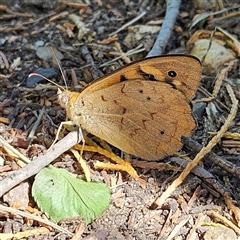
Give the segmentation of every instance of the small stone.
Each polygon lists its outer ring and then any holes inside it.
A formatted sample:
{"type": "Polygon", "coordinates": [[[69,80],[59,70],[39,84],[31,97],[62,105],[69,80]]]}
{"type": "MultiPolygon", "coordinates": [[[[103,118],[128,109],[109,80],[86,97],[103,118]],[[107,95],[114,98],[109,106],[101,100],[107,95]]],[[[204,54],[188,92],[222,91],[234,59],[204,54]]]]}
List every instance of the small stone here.
{"type": "MultiPolygon", "coordinates": [[[[52,78],[56,78],[58,77],[58,73],[55,68],[40,68],[36,70],[35,69],[34,73],[37,73],[47,78],[52,79],[52,78]]],[[[46,81],[43,77],[37,76],[30,76],[32,77],[28,77],[26,81],[26,86],[29,87],[33,87],[40,82],[46,82],[46,81]]]]}
{"type": "Polygon", "coordinates": [[[195,56],[201,60],[204,55],[205,57],[203,64],[203,73],[207,75],[215,75],[218,70],[224,67],[226,67],[225,64],[231,61],[236,59],[232,52],[220,44],[214,41],[211,42],[211,46],[210,49],[208,49],[210,45],[210,40],[208,39],[198,39],[194,44],[194,46],[191,51],[190,54],[195,56]],[[206,52],[208,54],[205,56],[206,52]]]}
{"type": "MultiPolygon", "coordinates": [[[[54,55],[52,51],[49,47],[38,47],[37,51],[36,52],[37,56],[41,59],[45,61],[52,61],[50,60],[54,59],[54,55]]],[[[54,49],[56,53],[57,58],[59,61],[63,59],[63,54],[57,50],[55,49],[54,49]]]]}
{"type": "Polygon", "coordinates": [[[222,227],[212,227],[214,226],[210,227],[209,228],[205,233],[203,239],[206,240],[236,240],[237,238],[237,237],[234,231],[231,229],[224,226],[222,227]]]}

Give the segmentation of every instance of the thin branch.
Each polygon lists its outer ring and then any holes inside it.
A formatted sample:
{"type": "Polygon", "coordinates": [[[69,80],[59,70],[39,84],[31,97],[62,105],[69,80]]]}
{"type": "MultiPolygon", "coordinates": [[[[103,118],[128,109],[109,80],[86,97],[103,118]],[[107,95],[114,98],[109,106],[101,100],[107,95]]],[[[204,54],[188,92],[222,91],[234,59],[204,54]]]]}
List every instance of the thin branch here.
{"type": "Polygon", "coordinates": [[[4,206],[5,205],[0,204],[0,212],[4,212],[2,211],[8,212],[15,215],[19,215],[23,217],[25,217],[29,219],[33,219],[34,220],[42,223],[52,227],[56,229],[60,232],[62,232],[66,234],[71,237],[73,236],[73,234],[67,230],[48,220],[46,220],[32,214],[30,214],[26,212],[21,211],[13,208],[4,206]]]}
{"type": "Polygon", "coordinates": [[[179,9],[181,4],[181,0],[168,0],[167,3],[167,8],[165,18],[158,36],[152,49],[148,54],[147,57],[162,55],[169,41],[169,39],[172,33],[176,19],[179,13],[179,9]]]}
{"type": "Polygon", "coordinates": [[[12,174],[1,181],[0,182],[0,197],[14,187],[23,181],[36,174],[43,168],[48,165],[63,153],[65,152],[78,143],[78,139],[80,142],[78,131],[73,131],[70,133],[56,144],[52,149],[45,154],[35,159],[27,165],[21,169],[18,170],[12,174]]]}
{"type": "MultiPolygon", "coordinates": [[[[223,157],[222,157],[218,155],[213,152],[209,152],[205,157],[207,160],[211,161],[215,164],[219,166],[223,169],[232,174],[240,179],[240,167],[237,166],[223,157]]],[[[186,146],[190,147],[192,149],[197,152],[198,152],[201,150],[202,146],[203,145],[201,145],[192,139],[187,137],[183,137],[182,135],[182,140],[186,146]]]]}
{"type": "Polygon", "coordinates": [[[108,35],[111,36],[112,36],[123,30],[134,23],[135,22],[137,21],[144,16],[144,15],[148,12],[144,11],[142,13],[127,23],[125,24],[117,30],[113,32],[110,34],[108,35]]]}
{"type": "Polygon", "coordinates": [[[17,155],[20,159],[26,163],[30,163],[30,160],[26,157],[13,147],[1,136],[0,137],[0,145],[5,147],[6,148],[10,151],[17,155]]]}

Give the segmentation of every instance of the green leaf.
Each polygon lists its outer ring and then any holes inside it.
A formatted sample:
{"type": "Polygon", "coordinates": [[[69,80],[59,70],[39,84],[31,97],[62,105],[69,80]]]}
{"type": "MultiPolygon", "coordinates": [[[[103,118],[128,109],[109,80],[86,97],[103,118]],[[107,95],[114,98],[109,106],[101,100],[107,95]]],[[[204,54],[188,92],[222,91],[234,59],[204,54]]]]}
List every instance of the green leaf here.
{"type": "Polygon", "coordinates": [[[50,165],[49,167],[43,169],[36,175],[35,180],[33,184],[32,190],[32,194],[34,198],[41,210],[43,212],[50,218],[54,221],[58,222],[66,218],[80,216],[84,218],[87,224],[91,223],[95,219],[98,217],[106,210],[110,203],[110,198],[111,196],[110,191],[106,184],[102,183],[94,183],[92,182],[88,183],[80,179],[77,179],[71,174],[67,171],[63,169],[58,169],[50,165]]]}

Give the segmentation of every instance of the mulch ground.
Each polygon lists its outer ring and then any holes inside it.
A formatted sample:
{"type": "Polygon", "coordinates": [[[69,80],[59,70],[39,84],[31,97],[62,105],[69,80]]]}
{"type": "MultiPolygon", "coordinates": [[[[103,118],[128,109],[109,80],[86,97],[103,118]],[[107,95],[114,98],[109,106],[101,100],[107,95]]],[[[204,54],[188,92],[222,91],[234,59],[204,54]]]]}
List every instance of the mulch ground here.
{"type": "MultiPolygon", "coordinates": [[[[1,26],[0,33],[0,133],[10,144],[24,155],[31,159],[44,153],[53,141],[59,124],[65,120],[65,112],[59,105],[57,99],[57,87],[43,82],[29,83],[27,79],[29,74],[40,68],[57,67],[55,62],[49,60],[47,50],[38,51],[40,47],[50,44],[58,50],[62,67],[68,79],[67,84],[78,92],[79,85],[84,86],[93,80],[125,64],[121,57],[122,52],[135,51],[129,55],[132,61],[144,58],[151,48],[160,30],[140,32],[132,27],[133,34],[129,35],[128,26],[116,34],[110,35],[146,10],[146,14],[129,26],[153,24],[159,27],[165,15],[166,6],[164,1],[106,1],[102,0],[76,6],[59,4],[55,1],[7,1],[7,9],[3,6],[0,15],[1,26]],[[43,116],[31,139],[28,137],[44,105],[47,113],[43,116]],[[83,26],[81,33],[69,17],[70,13],[78,15],[83,26]]],[[[222,192],[228,192],[239,208],[240,199],[239,178],[235,175],[224,170],[206,157],[201,166],[213,175],[221,190],[220,194],[205,178],[192,173],[186,179],[173,193],[160,208],[151,210],[152,204],[180,173],[183,169],[175,164],[170,157],[162,161],[176,166],[172,171],[136,167],[139,176],[147,182],[145,186],[130,178],[127,174],[116,171],[98,170],[92,168],[92,178],[104,181],[111,187],[112,197],[110,206],[103,215],[87,226],[82,225],[82,220],[77,218],[64,221],[59,224],[73,233],[81,226],[79,239],[223,239],[236,239],[240,232],[212,213],[214,211],[237,227],[237,223],[222,197],[222,192]],[[222,223],[218,227],[212,223],[222,223]]],[[[186,42],[197,29],[215,30],[213,25],[203,21],[189,32],[189,26],[196,14],[204,11],[196,8],[192,2],[183,1],[171,39],[166,48],[166,53],[186,53],[186,42]]],[[[0,216],[0,231],[5,234],[23,232],[23,239],[70,239],[72,238],[50,227],[48,235],[41,231],[41,224],[18,215],[2,212],[0,216]],[[36,233],[27,235],[27,231],[36,229],[36,233]]],[[[207,132],[217,132],[229,113],[225,108],[218,109],[212,113],[216,108],[203,109],[197,119],[198,126],[191,137],[202,145],[209,141],[207,132]]],[[[225,139],[224,146],[221,141],[212,151],[233,164],[236,170],[239,164],[239,145],[237,141],[233,143],[225,139]]],[[[22,163],[16,160],[1,146],[0,173],[0,180],[22,167],[22,163]]],[[[25,205],[25,211],[38,215],[39,210],[30,193],[34,177],[26,179],[27,186],[25,191],[23,186],[20,195],[25,205]]],[[[75,173],[82,174],[71,153],[64,154],[53,162],[55,166],[63,168],[75,173]]],[[[225,30],[239,38],[239,25],[236,17],[221,22],[225,30]]],[[[1,204],[18,208],[20,194],[16,192],[15,201],[8,195],[1,197],[1,204]]],[[[216,75],[208,76],[204,75],[201,87],[211,92],[213,88],[213,81],[216,75]]],[[[84,153],[84,158],[89,159],[89,165],[93,167],[93,161],[106,158],[98,154],[84,153]]],[[[227,77],[229,81],[237,82],[239,67],[236,65],[227,77]]],[[[239,112],[230,127],[232,132],[239,133],[239,112]]],[[[224,104],[230,102],[226,91],[222,90],[218,100],[224,104]]],[[[193,159],[197,153],[185,146],[181,152],[193,159]]],[[[53,70],[57,72],[50,72],[58,84],[64,85],[57,70],[53,70]]],[[[235,91],[238,98],[238,87],[235,83],[235,91]]],[[[118,150],[112,149],[118,154],[118,150]]]]}

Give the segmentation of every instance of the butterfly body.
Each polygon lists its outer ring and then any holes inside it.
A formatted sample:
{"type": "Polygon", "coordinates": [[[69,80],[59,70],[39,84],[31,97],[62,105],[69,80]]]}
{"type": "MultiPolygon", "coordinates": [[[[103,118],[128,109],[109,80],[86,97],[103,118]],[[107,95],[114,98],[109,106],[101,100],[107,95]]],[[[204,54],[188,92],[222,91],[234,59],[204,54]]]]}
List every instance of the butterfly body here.
{"type": "Polygon", "coordinates": [[[174,153],[182,147],[181,136],[190,136],[195,127],[195,121],[191,114],[190,100],[194,95],[200,79],[201,73],[201,65],[196,58],[182,56],[183,60],[188,60],[193,66],[188,66],[184,61],[180,61],[180,56],[174,56],[172,62],[170,56],[165,57],[156,57],[143,60],[126,66],[94,82],[87,87],[80,93],[65,91],[59,94],[59,99],[61,106],[65,107],[69,119],[75,124],[86,130],[88,132],[104,140],[125,152],[147,160],[157,160],[174,153]],[[193,73],[186,73],[182,72],[175,66],[179,62],[185,69],[194,68],[197,72],[195,78],[193,73]],[[189,75],[194,76],[191,80],[189,75]],[[184,76],[188,80],[183,80],[184,76]]]}

